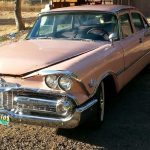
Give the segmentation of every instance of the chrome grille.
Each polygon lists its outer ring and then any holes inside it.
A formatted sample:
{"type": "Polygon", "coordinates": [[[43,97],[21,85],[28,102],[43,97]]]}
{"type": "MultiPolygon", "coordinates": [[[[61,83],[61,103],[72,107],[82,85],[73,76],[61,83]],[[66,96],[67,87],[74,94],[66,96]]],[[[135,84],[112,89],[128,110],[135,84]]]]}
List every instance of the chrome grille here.
{"type": "Polygon", "coordinates": [[[26,105],[18,105],[18,107],[23,109],[24,110],[36,111],[45,112],[56,112],[56,107],[54,106],[40,106],[26,105]]]}
{"type": "Polygon", "coordinates": [[[56,107],[57,101],[55,100],[49,100],[41,98],[30,97],[22,96],[16,96],[15,98],[14,96],[14,101],[17,103],[18,107],[23,109],[25,112],[25,110],[29,110],[34,112],[34,111],[46,113],[51,112],[56,112],[56,107]]]}
{"type": "Polygon", "coordinates": [[[13,109],[13,104],[14,94],[11,90],[11,92],[0,92],[0,108],[8,109],[9,110],[13,109]]]}
{"type": "Polygon", "coordinates": [[[48,95],[36,95],[36,93],[28,93],[20,91],[10,91],[8,92],[0,92],[0,108],[8,110],[8,111],[12,110],[14,111],[18,110],[22,110],[23,113],[30,113],[34,112],[41,113],[49,113],[56,114],[56,106],[57,100],[58,99],[54,98],[56,100],[49,100],[53,97],[52,96],[48,97],[48,95]],[[42,104],[38,103],[41,102],[38,100],[45,100],[46,98],[48,103],[49,101],[52,102],[48,104],[40,103],[42,104]],[[24,102],[15,101],[15,98],[18,97],[21,99],[19,100],[24,99],[24,100],[24,102]],[[35,103],[34,104],[31,100],[29,101],[25,101],[30,99],[31,99],[37,102],[35,103]]]}

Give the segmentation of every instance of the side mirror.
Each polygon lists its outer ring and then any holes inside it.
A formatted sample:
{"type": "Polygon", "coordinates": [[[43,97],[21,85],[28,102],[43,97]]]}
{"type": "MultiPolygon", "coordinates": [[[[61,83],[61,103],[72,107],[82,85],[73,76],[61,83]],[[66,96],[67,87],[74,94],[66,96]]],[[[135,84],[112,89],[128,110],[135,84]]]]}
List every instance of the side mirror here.
{"type": "Polygon", "coordinates": [[[109,39],[113,46],[114,39],[115,41],[117,38],[117,34],[116,33],[112,33],[109,35],[109,39]]]}

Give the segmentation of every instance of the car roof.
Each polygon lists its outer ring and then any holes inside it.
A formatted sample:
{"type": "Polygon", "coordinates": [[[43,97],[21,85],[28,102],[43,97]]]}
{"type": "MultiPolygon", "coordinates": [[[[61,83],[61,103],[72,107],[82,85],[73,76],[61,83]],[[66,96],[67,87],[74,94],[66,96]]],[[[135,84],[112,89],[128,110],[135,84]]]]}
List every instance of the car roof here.
{"type": "Polygon", "coordinates": [[[131,9],[135,9],[135,7],[124,5],[81,5],[83,6],[79,6],[67,7],[59,8],[51,10],[49,11],[52,12],[67,11],[100,11],[109,12],[116,13],[122,10],[131,9]]]}

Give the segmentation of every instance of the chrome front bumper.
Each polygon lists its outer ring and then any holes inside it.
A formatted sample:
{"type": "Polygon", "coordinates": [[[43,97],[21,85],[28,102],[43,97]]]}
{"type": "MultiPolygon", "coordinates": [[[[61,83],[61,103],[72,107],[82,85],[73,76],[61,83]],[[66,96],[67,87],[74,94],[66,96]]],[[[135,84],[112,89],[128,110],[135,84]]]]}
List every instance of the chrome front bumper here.
{"type": "Polygon", "coordinates": [[[57,128],[74,128],[78,126],[81,120],[82,113],[86,111],[96,104],[97,102],[97,100],[95,99],[85,104],[80,107],[75,109],[75,111],[72,115],[65,117],[67,118],[62,118],[46,117],[42,117],[27,115],[21,115],[17,114],[4,110],[0,110],[0,113],[4,114],[9,115],[11,122],[18,123],[20,123],[34,125],[47,126],[57,128]]]}
{"type": "Polygon", "coordinates": [[[90,100],[84,104],[80,106],[75,105],[73,109],[73,111],[68,114],[63,116],[63,115],[58,114],[55,108],[57,104],[57,103],[60,99],[65,98],[66,100],[75,101],[75,99],[68,95],[63,95],[55,93],[49,93],[46,91],[41,91],[34,89],[16,87],[10,88],[7,87],[0,90],[1,97],[0,98],[0,114],[8,115],[10,118],[10,122],[20,123],[36,125],[47,126],[58,128],[73,128],[79,125],[80,122],[82,117],[82,113],[84,112],[93,106],[97,103],[97,99],[90,100]],[[39,97],[37,97],[42,95],[42,94],[47,96],[47,98],[39,97]]]}

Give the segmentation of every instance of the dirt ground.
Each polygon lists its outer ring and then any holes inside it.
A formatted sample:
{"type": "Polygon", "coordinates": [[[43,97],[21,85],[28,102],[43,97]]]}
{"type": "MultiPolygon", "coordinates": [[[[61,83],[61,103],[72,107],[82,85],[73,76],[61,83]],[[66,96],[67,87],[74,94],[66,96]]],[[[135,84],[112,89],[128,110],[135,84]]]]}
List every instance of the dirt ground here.
{"type": "Polygon", "coordinates": [[[107,113],[105,120],[102,126],[98,129],[88,129],[83,126],[75,129],[71,129],[67,130],[62,129],[56,130],[52,128],[35,126],[23,125],[16,125],[12,124],[8,127],[0,126],[0,149],[3,150],[150,150],[150,81],[150,69],[145,69],[121,91],[107,113]]]}

